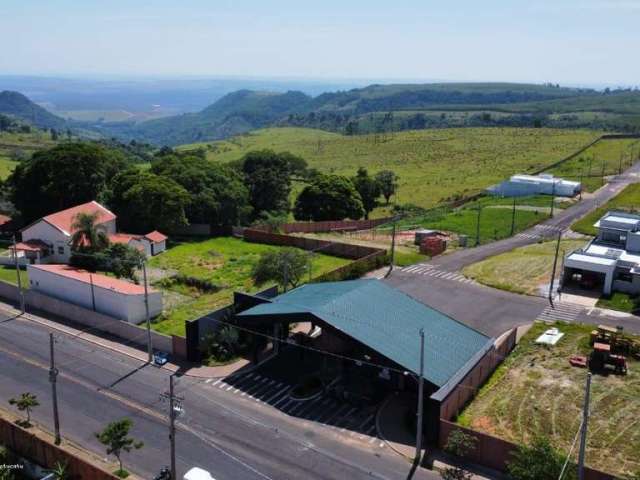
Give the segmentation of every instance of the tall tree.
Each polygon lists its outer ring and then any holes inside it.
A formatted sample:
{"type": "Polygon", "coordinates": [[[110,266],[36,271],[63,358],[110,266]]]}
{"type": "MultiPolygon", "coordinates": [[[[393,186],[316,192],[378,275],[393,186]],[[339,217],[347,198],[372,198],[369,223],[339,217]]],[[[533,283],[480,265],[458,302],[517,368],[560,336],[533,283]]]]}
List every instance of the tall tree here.
{"type": "Polygon", "coordinates": [[[121,170],[126,168],[127,160],[121,152],[100,145],[86,143],[65,143],[48,150],[36,152],[32,158],[17,165],[7,182],[10,189],[11,200],[22,216],[24,222],[30,222],[50,213],[93,200],[103,200],[111,179],[121,170]]]}
{"type": "Polygon", "coordinates": [[[382,170],[376,174],[375,178],[379,185],[381,193],[385,199],[386,204],[389,205],[390,197],[396,193],[398,186],[398,182],[399,178],[393,171],[389,170],[382,170]]]}
{"type": "Polygon", "coordinates": [[[133,449],[139,449],[143,447],[143,442],[137,441],[128,435],[133,425],[133,422],[128,417],[120,420],[109,423],[103,431],[95,434],[96,437],[106,448],[107,455],[114,455],[119,462],[119,468],[116,474],[124,478],[129,474],[123,469],[122,452],[129,452],[133,449]]]}
{"type": "Polygon", "coordinates": [[[73,250],[79,250],[82,246],[92,251],[101,251],[109,245],[109,240],[104,229],[97,224],[99,215],[96,211],[95,213],[78,213],[75,217],[71,226],[73,230],[71,241],[73,250]]]}
{"type": "Polygon", "coordinates": [[[119,225],[123,230],[135,233],[147,233],[153,230],[158,230],[168,232],[187,224],[185,210],[190,200],[188,192],[181,186],[169,178],[148,172],[142,173],[136,170],[129,170],[114,178],[114,186],[108,203],[118,216],[119,225]]]}
{"type": "Polygon", "coordinates": [[[250,200],[255,216],[264,211],[276,211],[285,212],[289,211],[289,197],[291,189],[291,175],[293,166],[291,162],[290,154],[280,154],[270,150],[261,150],[247,153],[242,161],[242,168],[245,184],[249,190],[250,200]]]}
{"type": "Polygon", "coordinates": [[[379,182],[370,176],[365,168],[360,167],[357,172],[356,176],[352,180],[356,189],[360,195],[365,213],[365,219],[368,219],[369,214],[377,205],[377,200],[381,194],[381,190],[379,182]]]}
{"type": "Polygon", "coordinates": [[[190,194],[190,200],[185,208],[186,217],[190,223],[204,223],[214,225],[238,225],[246,223],[250,215],[251,209],[248,190],[243,183],[241,175],[228,166],[208,161],[203,156],[170,154],[161,156],[153,163],[151,170],[155,174],[169,178],[181,185],[190,194]]]}
{"type": "MultiPolygon", "coordinates": [[[[546,437],[538,437],[533,439],[532,445],[521,445],[512,456],[512,458],[507,464],[507,470],[510,478],[517,480],[556,480],[559,476],[565,461],[566,456],[554,448],[546,437]]],[[[563,478],[569,480],[573,480],[577,477],[575,465],[570,465],[563,478]]]]}
{"type": "Polygon", "coordinates": [[[311,220],[315,221],[340,220],[347,218],[358,219],[364,215],[364,210],[362,200],[350,179],[340,176],[328,175],[315,177],[312,183],[303,189],[296,201],[294,211],[294,217],[298,220],[311,220]]]}

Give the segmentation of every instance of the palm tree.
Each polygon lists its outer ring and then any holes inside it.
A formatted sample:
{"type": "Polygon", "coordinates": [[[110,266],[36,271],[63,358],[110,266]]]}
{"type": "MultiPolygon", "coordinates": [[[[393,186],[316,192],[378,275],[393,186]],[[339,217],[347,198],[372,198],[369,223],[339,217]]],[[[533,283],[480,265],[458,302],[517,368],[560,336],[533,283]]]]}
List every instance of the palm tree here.
{"type": "Polygon", "coordinates": [[[52,475],[54,480],[69,480],[69,472],[68,463],[64,462],[57,461],[52,469],[47,471],[52,475]]]}
{"type": "Polygon", "coordinates": [[[97,222],[99,215],[96,211],[95,213],[79,213],[74,217],[74,221],[72,225],[73,234],[71,240],[73,250],[77,250],[81,247],[89,247],[98,251],[106,248],[109,244],[109,240],[104,230],[97,222]]]}

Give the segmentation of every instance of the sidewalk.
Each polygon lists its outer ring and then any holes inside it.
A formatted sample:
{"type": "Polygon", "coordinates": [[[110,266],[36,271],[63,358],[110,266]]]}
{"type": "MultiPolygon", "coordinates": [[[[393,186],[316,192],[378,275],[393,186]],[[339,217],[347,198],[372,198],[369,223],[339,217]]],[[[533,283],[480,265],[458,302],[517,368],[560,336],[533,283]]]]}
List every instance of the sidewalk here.
{"type": "MultiPolygon", "coordinates": [[[[394,451],[412,461],[415,456],[415,431],[409,429],[406,418],[415,416],[415,396],[396,393],[387,398],[378,411],[376,419],[376,425],[378,436],[394,451]]],[[[443,452],[427,445],[423,455],[422,465],[435,471],[440,471],[453,465],[450,458],[443,452]]],[[[472,480],[491,480],[500,479],[504,476],[498,472],[493,472],[475,465],[465,465],[467,469],[472,472],[472,480]]]]}
{"type": "MultiPolygon", "coordinates": [[[[148,355],[147,351],[136,347],[122,344],[122,340],[112,340],[108,338],[109,334],[96,335],[88,332],[84,329],[54,321],[29,313],[21,315],[19,310],[4,302],[0,302],[0,311],[12,317],[16,317],[42,325],[50,329],[55,330],[71,337],[78,338],[93,344],[144,362],[148,362],[148,355]]],[[[211,367],[195,364],[185,361],[175,361],[168,363],[160,368],[183,375],[199,378],[222,378],[252,367],[247,359],[240,359],[228,365],[211,367]]]]}

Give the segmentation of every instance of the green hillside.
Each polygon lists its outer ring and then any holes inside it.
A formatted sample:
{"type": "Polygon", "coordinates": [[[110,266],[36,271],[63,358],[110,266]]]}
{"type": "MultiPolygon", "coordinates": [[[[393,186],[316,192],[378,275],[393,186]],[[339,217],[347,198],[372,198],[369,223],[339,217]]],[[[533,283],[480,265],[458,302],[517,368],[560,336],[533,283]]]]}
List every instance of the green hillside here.
{"type": "Polygon", "coordinates": [[[20,160],[28,158],[36,151],[52,147],[57,143],[52,140],[50,133],[35,129],[33,129],[28,133],[0,131],[0,179],[6,179],[20,160]]]}
{"type": "Polygon", "coordinates": [[[7,91],[2,91],[0,94],[0,113],[21,120],[39,128],[49,129],[50,128],[60,129],[65,127],[65,120],[54,115],[33,102],[28,98],[19,92],[7,91]]]}
{"type": "Polygon", "coordinates": [[[237,160],[250,150],[269,148],[278,151],[289,151],[306,159],[310,167],[326,172],[348,175],[354,175],[358,167],[364,166],[372,173],[384,169],[393,169],[400,177],[400,187],[395,204],[413,203],[425,208],[447,200],[476,193],[514,173],[533,171],[562,159],[594,140],[600,133],[586,130],[491,128],[448,129],[409,131],[383,135],[346,136],[319,130],[292,128],[278,128],[261,130],[223,141],[180,146],[180,151],[204,147],[210,160],[224,162],[237,160]]]}

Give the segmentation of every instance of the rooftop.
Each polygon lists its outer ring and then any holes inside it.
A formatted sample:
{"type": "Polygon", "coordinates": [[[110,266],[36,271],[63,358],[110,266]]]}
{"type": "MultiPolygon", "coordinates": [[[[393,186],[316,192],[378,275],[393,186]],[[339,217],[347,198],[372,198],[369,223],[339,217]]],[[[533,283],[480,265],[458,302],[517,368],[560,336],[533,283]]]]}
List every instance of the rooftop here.
{"type": "MultiPolygon", "coordinates": [[[[91,284],[96,288],[102,288],[111,290],[122,294],[131,295],[140,295],[144,294],[144,286],[135,284],[101,274],[89,272],[85,270],[75,268],[67,265],[49,264],[40,264],[36,265],[29,265],[29,269],[39,270],[55,274],[84,283],[91,284]]],[[[154,292],[150,287],[149,293],[154,292]]]]}
{"type": "Polygon", "coordinates": [[[374,279],[306,284],[278,297],[240,313],[239,317],[266,315],[280,315],[300,313],[310,313],[408,370],[418,374],[420,367],[420,350],[419,331],[423,328],[425,336],[424,378],[439,387],[445,384],[484,348],[493,341],[489,338],[473,329],[419,302],[402,292],[374,279]]]}
{"type": "Polygon", "coordinates": [[[144,235],[144,237],[154,243],[158,243],[167,240],[168,238],[167,236],[163,234],[156,230],[144,235]]]}
{"type": "Polygon", "coordinates": [[[80,213],[86,213],[90,214],[97,213],[98,217],[97,223],[100,224],[108,222],[116,219],[116,215],[94,200],[86,203],[57,212],[43,217],[43,220],[57,228],[67,235],[71,235],[73,233],[72,224],[74,223],[76,215],[80,213]]]}

